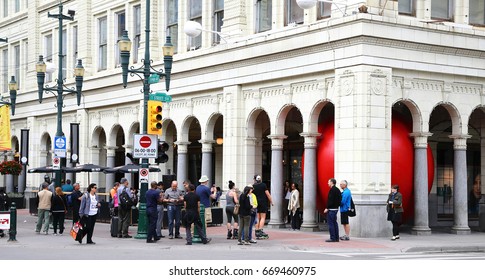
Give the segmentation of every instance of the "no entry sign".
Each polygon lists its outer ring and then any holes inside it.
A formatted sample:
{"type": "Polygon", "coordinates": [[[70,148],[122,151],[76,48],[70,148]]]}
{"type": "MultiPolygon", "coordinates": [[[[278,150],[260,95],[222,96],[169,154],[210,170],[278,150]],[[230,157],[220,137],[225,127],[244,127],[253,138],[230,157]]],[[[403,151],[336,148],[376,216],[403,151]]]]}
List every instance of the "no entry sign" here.
{"type": "Polygon", "coordinates": [[[157,142],[157,135],[141,134],[134,134],[134,146],[133,157],[136,158],[156,158],[157,156],[157,151],[158,147],[157,142]]]}

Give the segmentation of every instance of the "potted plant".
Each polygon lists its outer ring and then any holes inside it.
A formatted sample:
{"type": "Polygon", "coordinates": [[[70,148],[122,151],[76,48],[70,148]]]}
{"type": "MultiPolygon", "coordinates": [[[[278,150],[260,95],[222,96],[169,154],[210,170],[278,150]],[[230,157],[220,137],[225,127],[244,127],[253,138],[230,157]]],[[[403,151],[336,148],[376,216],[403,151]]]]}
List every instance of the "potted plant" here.
{"type": "Polygon", "coordinates": [[[22,165],[18,162],[14,160],[9,160],[11,161],[4,161],[0,163],[0,173],[3,175],[11,174],[12,175],[20,175],[20,174],[22,171],[22,165]]]}

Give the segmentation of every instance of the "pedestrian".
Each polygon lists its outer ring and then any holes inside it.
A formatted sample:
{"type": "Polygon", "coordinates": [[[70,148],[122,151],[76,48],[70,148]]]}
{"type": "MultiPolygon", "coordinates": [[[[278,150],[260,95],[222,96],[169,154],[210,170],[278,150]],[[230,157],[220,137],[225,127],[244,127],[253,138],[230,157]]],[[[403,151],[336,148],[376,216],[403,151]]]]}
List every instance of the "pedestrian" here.
{"type": "Polygon", "coordinates": [[[148,223],[147,226],[147,238],[146,243],[154,243],[161,239],[157,235],[156,230],[158,214],[157,207],[158,202],[160,199],[160,191],[159,193],[157,182],[152,181],[150,185],[151,188],[146,192],[146,211],[148,223]]]}
{"type": "MultiPolygon", "coordinates": [[[[0,211],[9,211],[10,207],[11,201],[7,194],[6,195],[5,189],[6,188],[2,187],[0,189],[0,211]]],[[[0,237],[4,237],[5,235],[4,231],[0,229],[0,237]]]]}
{"type": "Polygon", "coordinates": [[[285,181],[283,188],[284,188],[284,193],[283,191],[284,196],[283,215],[285,222],[289,224],[291,221],[291,213],[288,209],[290,199],[291,195],[291,187],[289,181],[285,181]]]}
{"type": "Polygon", "coordinates": [[[78,234],[77,238],[76,238],[79,243],[82,243],[83,236],[87,234],[87,244],[96,244],[92,240],[92,238],[99,208],[101,207],[100,201],[96,193],[97,189],[97,185],[95,183],[91,183],[88,187],[86,193],[82,196],[79,214],[81,217],[81,223],[83,227],[82,234],[78,234]]]}
{"type": "MultiPolygon", "coordinates": [[[[132,238],[132,236],[128,234],[129,226],[130,224],[131,208],[127,209],[125,209],[122,207],[118,207],[119,222],[118,231],[118,238],[132,238]]],[[[133,191],[129,188],[129,183],[127,179],[123,177],[120,181],[120,186],[119,186],[117,191],[118,199],[119,200],[122,192],[126,192],[131,199],[133,199],[134,195],[133,191]]]]}
{"type": "Polygon", "coordinates": [[[342,197],[340,206],[341,222],[342,225],[344,229],[345,235],[341,236],[339,240],[343,240],[347,241],[351,239],[349,238],[350,232],[349,215],[348,215],[351,208],[351,201],[352,197],[351,192],[348,188],[348,183],[345,179],[340,182],[340,187],[343,191],[342,192],[342,197]]]}
{"type": "Polygon", "coordinates": [[[52,196],[51,211],[53,218],[53,228],[54,232],[53,235],[58,235],[57,232],[58,227],[59,229],[59,235],[62,235],[64,230],[64,225],[65,215],[67,212],[67,201],[66,196],[65,196],[61,187],[56,187],[55,192],[56,193],[52,196]]]}
{"type": "Polygon", "coordinates": [[[157,238],[163,238],[165,237],[162,233],[161,231],[163,227],[163,221],[165,209],[163,200],[164,196],[164,185],[163,181],[159,181],[157,184],[159,195],[159,199],[157,202],[157,217],[156,230],[157,238]]]}
{"type": "Polygon", "coordinates": [[[211,200],[211,207],[219,207],[220,200],[221,194],[222,196],[222,191],[220,187],[219,187],[214,184],[212,188],[213,192],[212,190],[213,193],[215,189],[216,198],[211,200]]]}
{"type": "Polygon", "coordinates": [[[270,237],[266,234],[263,230],[269,205],[273,206],[272,198],[269,192],[269,190],[266,184],[262,182],[262,177],[259,175],[255,175],[254,180],[253,191],[258,201],[258,207],[257,211],[258,221],[256,225],[256,230],[255,234],[257,239],[266,239],[270,237]]]}
{"type": "Polygon", "coordinates": [[[47,236],[49,228],[50,213],[52,202],[52,192],[48,190],[49,183],[45,182],[42,185],[42,190],[38,194],[38,218],[36,228],[36,233],[40,234],[42,226],[42,232],[47,236]]]}
{"type": "Polygon", "coordinates": [[[72,206],[73,224],[73,225],[80,220],[79,211],[82,195],[81,191],[80,190],[80,184],[76,182],[73,186],[74,188],[74,190],[71,195],[72,206]]]}
{"type": "Polygon", "coordinates": [[[290,200],[288,205],[288,209],[290,213],[291,217],[291,229],[294,230],[300,230],[300,221],[299,217],[300,215],[299,210],[300,212],[299,193],[298,184],[296,183],[292,183],[291,186],[291,193],[290,200]]]}
{"type": "Polygon", "coordinates": [[[67,179],[65,184],[62,185],[62,191],[65,192],[72,192],[74,189],[73,185],[71,185],[71,180],[69,179],[67,179]]]}
{"type": "Polygon", "coordinates": [[[244,188],[243,192],[239,198],[240,207],[239,211],[240,223],[241,231],[238,236],[238,245],[251,245],[250,241],[249,232],[249,228],[251,209],[250,197],[253,190],[253,186],[249,185],[244,188]]]}
{"type": "Polygon", "coordinates": [[[112,189],[110,191],[110,200],[109,204],[110,210],[113,216],[118,216],[119,206],[119,201],[117,191],[119,187],[120,183],[119,182],[115,182],[112,189]]]}
{"type": "Polygon", "coordinates": [[[45,175],[44,178],[44,182],[39,185],[39,192],[43,190],[43,184],[46,183],[48,184],[46,185],[50,185],[51,183],[50,177],[47,175],[45,175]]]}
{"type": "Polygon", "coordinates": [[[393,235],[391,239],[393,241],[400,239],[399,232],[399,227],[402,222],[403,207],[402,206],[402,195],[399,191],[399,185],[391,185],[391,192],[389,195],[386,206],[388,215],[387,218],[388,221],[391,221],[392,225],[392,233],[393,235]]]}
{"type": "Polygon", "coordinates": [[[239,215],[234,213],[235,205],[240,203],[239,202],[238,196],[237,194],[234,187],[235,187],[235,183],[234,182],[230,180],[228,184],[229,191],[226,194],[226,207],[225,209],[227,221],[227,239],[232,239],[230,238],[236,239],[238,236],[238,231],[239,215]],[[234,222],[232,226],[231,225],[233,218],[234,222]]]}
{"type": "Polygon", "coordinates": [[[200,185],[196,187],[196,194],[199,196],[201,204],[205,207],[205,225],[207,225],[207,223],[212,221],[211,211],[210,207],[211,203],[211,198],[214,199],[216,198],[216,193],[211,191],[211,190],[208,185],[209,178],[205,175],[204,176],[203,174],[199,180],[200,185]]]}
{"type": "Polygon", "coordinates": [[[180,231],[181,208],[183,201],[183,197],[178,189],[178,183],[174,180],[171,184],[171,188],[166,190],[164,196],[164,202],[167,203],[167,211],[169,227],[169,239],[174,239],[174,228],[175,230],[175,239],[182,239],[180,231]]]}
{"type": "Polygon", "coordinates": [[[199,235],[201,239],[203,244],[208,244],[211,240],[211,238],[207,238],[206,234],[202,227],[202,224],[199,213],[200,213],[200,198],[196,195],[195,191],[195,187],[192,183],[188,187],[188,193],[183,197],[184,202],[184,206],[186,210],[185,222],[186,234],[186,241],[187,241],[186,245],[192,245],[192,241],[191,226],[193,224],[199,235]]]}
{"type": "Polygon", "coordinates": [[[338,209],[340,205],[341,201],[341,194],[340,190],[336,186],[336,179],[332,178],[328,180],[328,185],[330,189],[327,200],[327,207],[324,211],[327,215],[327,221],[330,235],[330,239],[327,239],[326,242],[339,242],[339,230],[337,222],[337,217],[338,209]]]}

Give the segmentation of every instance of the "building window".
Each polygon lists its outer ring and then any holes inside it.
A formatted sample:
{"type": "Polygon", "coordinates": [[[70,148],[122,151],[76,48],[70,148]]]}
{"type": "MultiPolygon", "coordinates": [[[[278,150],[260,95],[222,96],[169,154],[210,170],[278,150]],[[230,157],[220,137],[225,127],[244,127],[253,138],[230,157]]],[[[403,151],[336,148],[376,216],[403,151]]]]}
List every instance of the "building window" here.
{"type": "MultiPolygon", "coordinates": [[[[22,74],[21,76],[25,78],[27,77],[28,68],[29,62],[29,56],[28,58],[29,52],[28,53],[29,48],[28,41],[25,41],[24,45],[23,52],[24,57],[22,67],[22,74]]],[[[20,81],[20,77],[16,79],[19,81],[20,81]]]]}
{"type": "Polygon", "coordinates": [[[266,31],[271,30],[272,24],[272,0],[257,0],[256,5],[256,28],[255,32],[258,33],[266,31]]]}
{"type": "MultiPolygon", "coordinates": [[[[217,32],[221,32],[222,24],[223,26],[224,8],[224,0],[214,0],[214,22],[213,31],[217,32]]],[[[221,38],[219,34],[215,33],[213,35],[213,43],[216,44],[220,43],[221,38]]]]}
{"type": "Polygon", "coordinates": [[[14,12],[16,13],[20,11],[20,0],[15,0],[14,3],[14,12]]]}
{"type": "Polygon", "coordinates": [[[178,39],[178,0],[167,0],[167,22],[168,36],[171,36],[171,40],[174,47],[174,52],[177,53],[178,39]]]}
{"type": "Polygon", "coordinates": [[[8,92],[8,53],[8,49],[6,48],[2,50],[2,59],[3,63],[2,70],[2,92],[8,92]]]}
{"type": "Polygon", "coordinates": [[[8,1],[10,0],[3,0],[3,17],[8,17],[8,1]]]}
{"type": "Polygon", "coordinates": [[[75,68],[77,64],[78,52],[78,26],[73,26],[72,33],[72,55],[73,67],[75,68]]]}
{"type": "Polygon", "coordinates": [[[62,71],[62,75],[63,79],[66,79],[67,77],[67,71],[66,71],[68,67],[67,62],[67,30],[63,30],[62,33],[62,71]]]}
{"type": "Polygon", "coordinates": [[[98,58],[98,70],[106,70],[107,68],[107,17],[103,17],[98,20],[99,39],[98,58]]]}
{"type": "Polygon", "coordinates": [[[303,19],[304,11],[296,4],[296,0],[286,0],[285,3],[285,26],[287,26],[293,24],[299,24],[303,23],[303,19]]]}
{"type": "Polygon", "coordinates": [[[399,14],[411,15],[415,15],[416,14],[415,5],[416,0],[398,0],[398,10],[399,14]]]}
{"type": "Polygon", "coordinates": [[[323,2],[319,2],[317,13],[317,19],[329,18],[331,15],[331,7],[332,3],[323,2]]]}
{"type": "Polygon", "coordinates": [[[435,0],[431,1],[431,16],[433,19],[452,20],[454,15],[453,12],[453,0],[435,0]]]}
{"type": "Polygon", "coordinates": [[[140,47],[141,35],[141,7],[142,6],[138,5],[133,7],[134,20],[133,24],[134,24],[133,28],[134,32],[133,47],[133,52],[132,50],[133,56],[133,63],[137,63],[139,59],[138,56],[138,52],[140,47]]]}
{"type": "Polygon", "coordinates": [[[469,3],[469,7],[470,21],[469,19],[470,24],[481,25],[485,25],[485,1],[470,1],[469,3]]]}
{"type": "MultiPolygon", "coordinates": [[[[189,20],[192,21],[202,24],[202,0],[190,0],[189,13],[189,20]]],[[[202,34],[198,35],[200,36],[194,37],[189,37],[189,50],[193,50],[201,48],[202,42],[202,34]]]]}
{"type": "Polygon", "coordinates": [[[115,60],[115,67],[119,67],[121,64],[121,54],[119,50],[118,43],[119,39],[122,37],[124,29],[125,30],[126,30],[125,19],[125,13],[123,10],[122,12],[116,13],[115,16],[116,19],[115,26],[116,33],[115,34],[116,36],[114,44],[115,48],[115,55],[116,53],[115,60]]]}
{"type": "MultiPolygon", "coordinates": [[[[45,45],[44,54],[44,61],[46,62],[53,63],[53,41],[52,35],[46,35],[44,38],[44,47],[45,45]]],[[[46,72],[46,77],[45,82],[51,82],[52,80],[52,73],[50,73],[46,72]]]]}
{"type": "Polygon", "coordinates": [[[20,45],[17,45],[13,47],[14,51],[14,61],[15,75],[17,82],[17,83],[20,88],[20,57],[20,45]]]}

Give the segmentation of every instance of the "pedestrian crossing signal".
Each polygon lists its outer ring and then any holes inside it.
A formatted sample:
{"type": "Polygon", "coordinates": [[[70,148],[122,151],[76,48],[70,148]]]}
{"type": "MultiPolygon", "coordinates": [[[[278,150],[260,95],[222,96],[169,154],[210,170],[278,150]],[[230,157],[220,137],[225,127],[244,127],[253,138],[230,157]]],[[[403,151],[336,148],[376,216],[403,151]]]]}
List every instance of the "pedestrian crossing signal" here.
{"type": "Polygon", "coordinates": [[[149,134],[160,135],[162,134],[162,108],[163,104],[161,101],[149,100],[147,104],[148,105],[147,122],[147,133],[149,134]]]}

